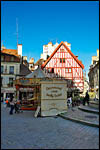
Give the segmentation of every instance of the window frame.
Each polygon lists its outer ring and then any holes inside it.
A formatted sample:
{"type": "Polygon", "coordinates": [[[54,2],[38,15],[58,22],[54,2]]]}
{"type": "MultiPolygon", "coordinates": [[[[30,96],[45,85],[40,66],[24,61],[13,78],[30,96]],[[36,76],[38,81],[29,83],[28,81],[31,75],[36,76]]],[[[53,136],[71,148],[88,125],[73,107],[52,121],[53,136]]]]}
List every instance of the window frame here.
{"type": "Polygon", "coordinates": [[[4,72],[4,66],[2,64],[1,69],[2,67],[1,72],[2,75],[4,72]]]}
{"type": "Polygon", "coordinates": [[[9,74],[14,74],[14,66],[9,66],[9,74]],[[11,67],[13,67],[13,72],[11,71],[11,67]]]}
{"type": "Polygon", "coordinates": [[[72,73],[72,72],[72,68],[66,68],[65,67],[65,72],[68,73],[72,73]],[[69,71],[70,69],[71,69],[71,71],[69,71]],[[66,70],[67,69],[67,72],[66,70]]]}

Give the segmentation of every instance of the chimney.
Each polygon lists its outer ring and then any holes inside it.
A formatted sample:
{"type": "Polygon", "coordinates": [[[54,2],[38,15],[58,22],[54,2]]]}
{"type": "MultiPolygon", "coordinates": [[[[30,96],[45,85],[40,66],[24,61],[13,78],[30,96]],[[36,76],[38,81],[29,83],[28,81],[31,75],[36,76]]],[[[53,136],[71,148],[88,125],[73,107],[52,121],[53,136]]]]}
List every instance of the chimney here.
{"type": "Polygon", "coordinates": [[[18,54],[19,55],[22,57],[22,44],[18,44],[17,46],[18,54]]]}

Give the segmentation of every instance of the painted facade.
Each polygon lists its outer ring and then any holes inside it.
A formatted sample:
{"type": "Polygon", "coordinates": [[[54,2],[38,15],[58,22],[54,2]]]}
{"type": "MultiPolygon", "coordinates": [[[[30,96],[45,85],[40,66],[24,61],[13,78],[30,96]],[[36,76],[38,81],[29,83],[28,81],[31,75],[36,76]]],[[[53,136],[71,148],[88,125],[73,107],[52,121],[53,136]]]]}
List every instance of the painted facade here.
{"type": "Polygon", "coordinates": [[[66,45],[64,42],[61,42],[54,51],[51,55],[45,62],[41,67],[50,77],[63,78],[68,80],[68,87],[73,90],[74,89],[79,89],[81,93],[82,92],[83,92],[84,87],[83,76],[83,72],[84,66],[78,59],[71,51],[66,45]]]}

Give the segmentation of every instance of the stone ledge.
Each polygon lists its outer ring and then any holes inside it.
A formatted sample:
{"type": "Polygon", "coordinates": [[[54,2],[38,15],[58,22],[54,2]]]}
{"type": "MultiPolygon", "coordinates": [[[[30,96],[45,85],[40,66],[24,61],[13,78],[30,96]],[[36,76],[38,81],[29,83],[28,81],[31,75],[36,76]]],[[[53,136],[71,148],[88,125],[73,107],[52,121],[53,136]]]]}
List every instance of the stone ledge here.
{"type": "Polygon", "coordinates": [[[99,114],[99,111],[94,110],[86,108],[83,108],[79,106],[78,109],[79,109],[83,111],[92,113],[99,114]]]}
{"type": "Polygon", "coordinates": [[[99,124],[93,123],[87,121],[71,118],[73,117],[67,117],[61,114],[57,115],[67,120],[71,120],[71,121],[84,124],[90,126],[94,127],[98,127],[99,129],[99,124]]]}

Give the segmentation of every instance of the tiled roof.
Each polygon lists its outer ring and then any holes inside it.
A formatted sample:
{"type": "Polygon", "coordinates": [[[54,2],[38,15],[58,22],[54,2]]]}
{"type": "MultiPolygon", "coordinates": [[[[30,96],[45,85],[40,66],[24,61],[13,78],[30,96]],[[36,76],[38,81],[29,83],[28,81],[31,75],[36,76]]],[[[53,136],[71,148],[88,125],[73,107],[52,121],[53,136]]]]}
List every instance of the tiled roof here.
{"type": "Polygon", "coordinates": [[[14,55],[17,56],[18,56],[18,51],[14,49],[3,49],[1,52],[14,55]]]}

